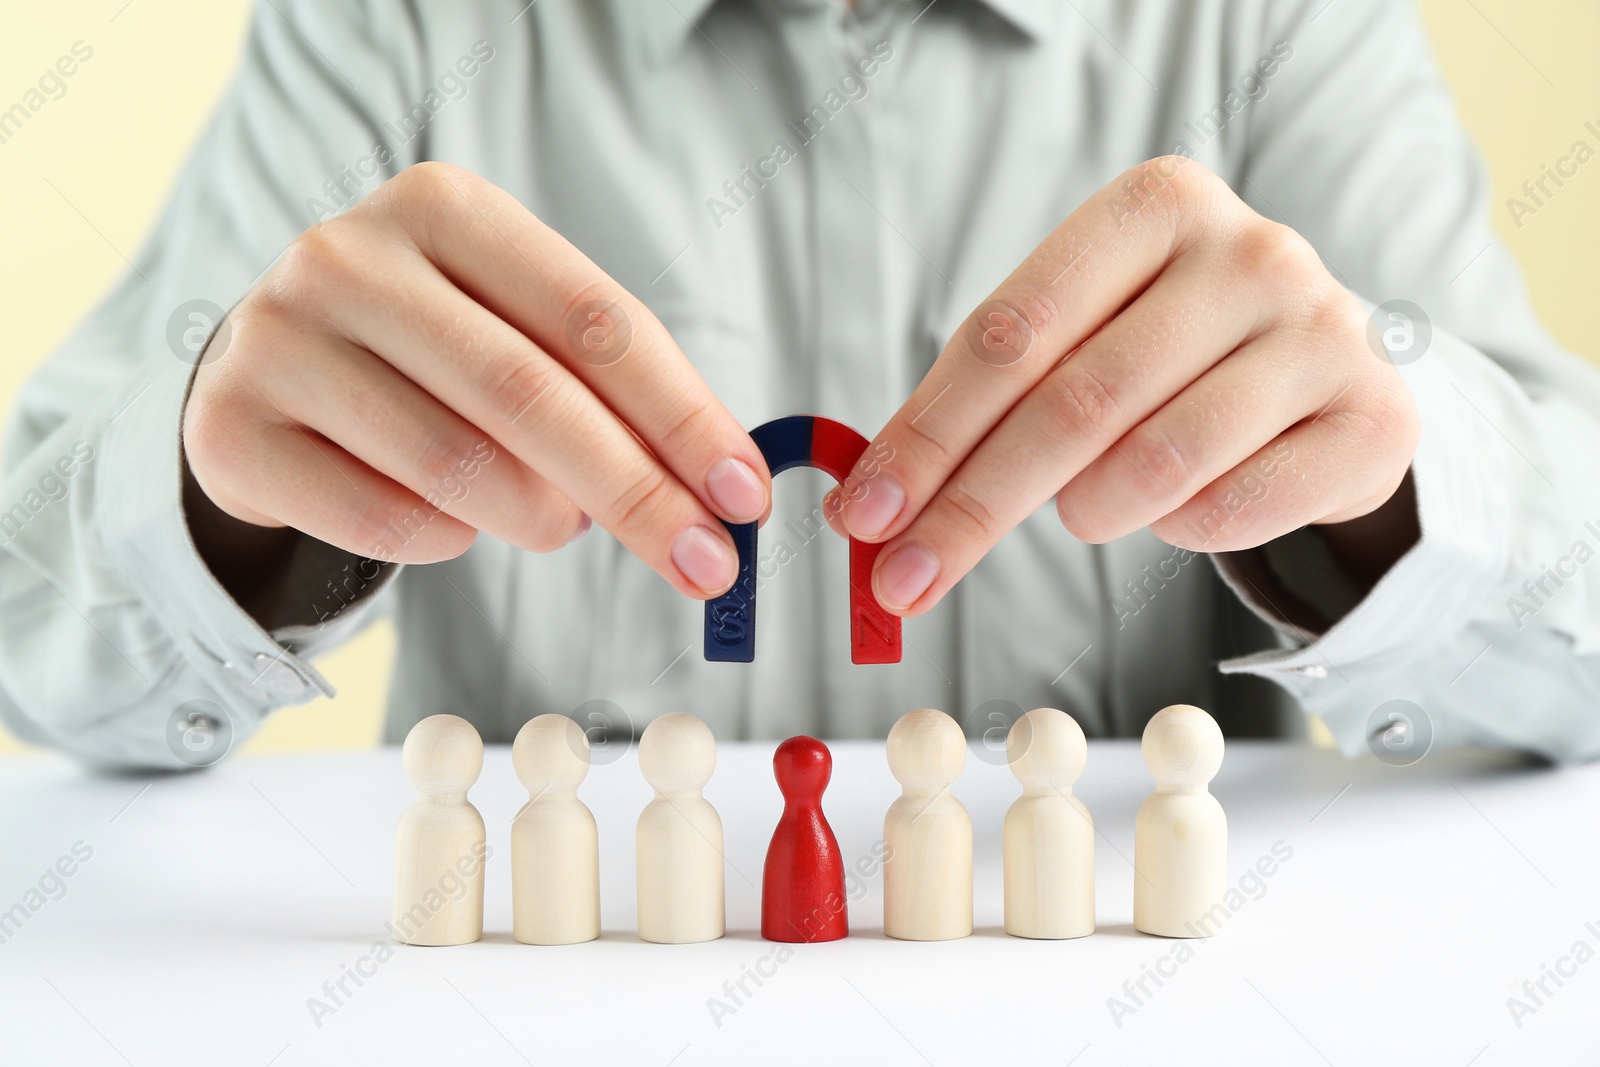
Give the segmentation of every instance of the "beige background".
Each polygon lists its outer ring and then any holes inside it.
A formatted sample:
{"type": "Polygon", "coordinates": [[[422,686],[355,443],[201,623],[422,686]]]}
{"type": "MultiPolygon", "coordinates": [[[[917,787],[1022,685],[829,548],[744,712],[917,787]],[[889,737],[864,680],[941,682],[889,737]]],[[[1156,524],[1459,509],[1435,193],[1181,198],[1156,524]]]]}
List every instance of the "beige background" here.
{"type": "MultiPolygon", "coordinates": [[[[0,151],[0,203],[5,204],[4,251],[0,258],[0,322],[8,323],[6,357],[0,361],[0,399],[7,409],[27,373],[50,353],[121,271],[143,239],[178,169],[230,74],[247,23],[248,0],[177,4],[160,0],[97,0],[71,4],[6,4],[0,17],[0,111],[18,101],[42,73],[81,39],[95,55],[68,81],[65,95],[46,104],[0,151]]],[[[1600,242],[1600,162],[1590,163],[1535,215],[1515,225],[1504,201],[1581,138],[1597,144],[1584,122],[1600,123],[1600,66],[1593,58],[1600,36],[1600,4],[1592,0],[1423,0],[1422,6],[1443,68],[1494,175],[1496,224],[1525,269],[1539,313],[1560,341],[1593,359],[1600,359],[1600,303],[1595,288],[1600,242]]],[[[394,643],[392,629],[381,625],[319,662],[341,697],[279,712],[249,745],[255,749],[360,747],[376,743],[394,643]]],[[[16,746],[0,733],[0,752],[16,746]]]]}

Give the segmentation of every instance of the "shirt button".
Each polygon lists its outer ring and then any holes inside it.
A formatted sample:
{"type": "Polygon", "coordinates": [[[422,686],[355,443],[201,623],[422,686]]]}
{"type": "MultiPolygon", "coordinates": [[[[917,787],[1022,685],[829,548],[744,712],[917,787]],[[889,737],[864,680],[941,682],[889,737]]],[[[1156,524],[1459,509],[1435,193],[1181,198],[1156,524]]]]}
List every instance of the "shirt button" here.
{"type": "Polygon", "coordinates": [[[1312,665],[1294,666],[1279,668],[1285,672],[1297,674],[1314,679],[1326,679],[1328,672],[1326,666],[1314,664],[1312,665]]]}

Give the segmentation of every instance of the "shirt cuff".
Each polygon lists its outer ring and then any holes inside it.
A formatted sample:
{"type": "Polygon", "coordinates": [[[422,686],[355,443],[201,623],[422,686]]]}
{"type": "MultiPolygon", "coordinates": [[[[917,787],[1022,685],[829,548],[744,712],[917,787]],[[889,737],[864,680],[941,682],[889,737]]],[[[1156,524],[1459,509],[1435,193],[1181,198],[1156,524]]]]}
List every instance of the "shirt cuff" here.
{"type": "MultiPolygon", "coordinates": [[[[183,464],[181,437],[183,410],[192,379],[192,369],[176,360],[171,367],[157,367],[149,381],[128,387],[104,429],[93,516],[108,559],[193,667],[247,721],[234,724],[249,733],[271,709],[337,693],[307,657],[339,640],[361,625],[375,598],[393,579],[398,567],[372,565],[373,574],[357,573],[357,586],[325,622],[265,629],[241,607],[208,570],[192,539],[182,504],[183,464]]],[[[332,581],[350,582],[336,567],[320,574],[300,567],[291,579],[303,584],[308,619],[316,619],[315,605],[333,595],[332,581]]],[[[353,561],[361,558],[345,553],[340,558],[353,561]]]]}
{"type": "Polygon", "coordinates": [[[1411,466],[1421,538],[1352,609],[1331,621],[1305,591],[1318,585],[1303,575],[1275,581],[1267,562],[1289,570],[1313,560],[1305,553],[1235,553],[1211,557],[1224,581],[1253,612],[1277,629],[1285,647],[1227,660],[1218,665],[1223,673],[1250,673],[1273,680],[1294,694],[1305,710],[1322,716],[1342,749],[1353,754],[1366,744],[1367,717],[1380,700],[1377,696],[1404,663],[1450,641],[1466,625],[1507,565],[1512,543],[1508,448],[1461,386],[1474,362],[1486,358],[1458,339],[1436,331],[1432,348],[1421,361],[1398,368],[1417,406],[1423,432],[1411,466]],[[1376,703],[1355,699],[1360,690],[1371,688],[1376,703]]]}

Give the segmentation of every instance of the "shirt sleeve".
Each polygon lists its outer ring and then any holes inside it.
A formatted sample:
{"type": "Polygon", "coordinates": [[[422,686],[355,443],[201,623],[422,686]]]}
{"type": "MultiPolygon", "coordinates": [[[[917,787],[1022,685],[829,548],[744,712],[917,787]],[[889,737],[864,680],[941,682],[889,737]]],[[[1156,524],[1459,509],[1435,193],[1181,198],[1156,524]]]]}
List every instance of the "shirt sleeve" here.
{"type": "Polygon", "coordinates": [[[413,115],[420,41],[402,6],[373,17],[362,2],[280,1],[256,9],[240,71],[190,157],[158,224],[126,276],[25,386],[6,426],[0,523],[0,718],[16,735],[102,765],[182,768],[210,761],[254,730],[272,709],[334,691],[308,660],[368,622],[395,570],[304,538],[289,569],[282,617],[260,621],[244,611],[212,577],[191,542],[182,506],[181,415],[200,341],[300,232],[354,202],[421,154],[426,133],[385,122],[413,115]],[[209,752],[184,745],[199,714],[218,747],[209,752]]]}
{"type": "Polygon", "coordinates": [[[1421,414],[1422,440],[1412,465],[1421,539],[1366,595],[1354,597],[1305,533],[1255,551],[1214,557],[1223,577],[1247,605],[1277,628],[1283,647],[1223,662],[1224,672],[1249,672],[1277,681],[1326,722],[1343,749],[1355,753],[1388,724],[1381,710],[1398,699],[1416,706],[1434,746],[1460,743],[1524,749],[1560,761],[1600,758],[1600,480],[1592,470],[1600,448],[1600,372],[1552,341],[1534,316],[1519,270],[1492,227],[1489,180],[1457,116],[1412,4],[1382,0],[1318,1],[1273,9],[1267,41],[1287,42],[1293,53],[1251,112],[1236,151],[1235,187],[1257,211],[1295,227],[1317,247],[1330,271],[1372,308],[1398,299],[1410,302],[1411,348],[1394,358],[1421,414]]]}

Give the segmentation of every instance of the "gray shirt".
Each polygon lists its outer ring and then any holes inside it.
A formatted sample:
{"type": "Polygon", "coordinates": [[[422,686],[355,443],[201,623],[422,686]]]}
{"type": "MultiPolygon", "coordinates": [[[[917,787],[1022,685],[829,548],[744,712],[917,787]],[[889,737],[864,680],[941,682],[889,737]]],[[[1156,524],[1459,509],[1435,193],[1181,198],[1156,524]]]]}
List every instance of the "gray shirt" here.
{"type": "MultiPolygon", "coordinates": [[[[333,691],[310,661],[385,610],[401,634],[388,715],[391,740],[428,713],[457,712],[502,742],[532,715],[556,710],[625,732],[670,709],[697,713],[722,737],[879,736],[907,709],[938,706],[980,733],[1025,707],[1062,706],[1093,735],[1130,734],[1165,703],[1200,703],[1238,734],[1293,730],[1300,708],[1322,715],[1346,750],[1359,749],[1392,708],[1411,706],[1438,741],[1518,746],[1567,760],[1599,755],[1600,521],[1600,374],[1553,343],[1535,320],[1514,264],[1488,223],[1488,187],[1410,5],[1384,0],[906,0],[576,0],[374,3],[285,0],[260,7],[241,68],[131,272],[28,385],[8,426],[0,521],[0,712],[10,729],[98,763],[181,766],[172,731],[195,706],[217,708],[240,740],[274,708],[333,691]],[[1075,541],[1047,507],[1014,531],[930,614],[907,622],[902,664],[856,667],[848,658],[846,545],[811,518],[825,483],[814,471],[781,475],[762,543],[761,638],[754,664],[711,664],[701,657],[701,604],[681,597],[601,530],[552,555],[530,555],[485,536],[454,562],[385,570],[307,540],[273,610],[252,619],[217,584],[193,550],[181,509],[180,423],[194,343],[295,237],[418,160],[450,160],[507,189],[654,310],[728,409],[748,427],[788,413],[822,413],[871,435],[905,399],[962,318],[1074,207],[1133,163],[1178,151],[1220,173],[1250,206],[1307,236],[1336,277],[1370,305],[1403,298],[1422,308],[1413,360],[1402,368],[1425,427],[1413,468],[1423,539],[1369,594],[1353,592],[1309,531],[1224,559],[1180,553],[1145,532],[1099,548],[1075,541]]],[[[1290,461],[1273,478],[1315,477],[1290,461]]]]}

